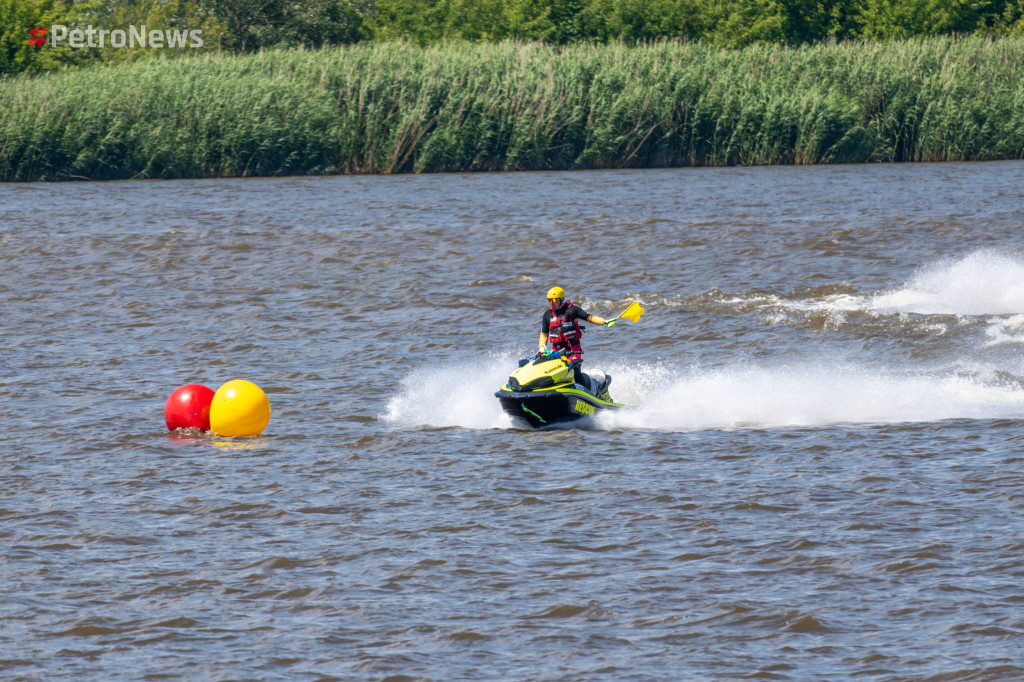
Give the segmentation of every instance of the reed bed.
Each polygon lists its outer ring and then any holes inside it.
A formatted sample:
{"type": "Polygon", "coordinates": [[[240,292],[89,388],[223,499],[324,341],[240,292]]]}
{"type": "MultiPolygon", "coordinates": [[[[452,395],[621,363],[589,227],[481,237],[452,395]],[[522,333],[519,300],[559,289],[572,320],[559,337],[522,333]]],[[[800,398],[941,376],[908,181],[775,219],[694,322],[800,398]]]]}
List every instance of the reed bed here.
{"type": "Polygon", "coordinates": [[[289,174],[422,172],[1006,159],[1024,157],[1024,38],[945,38],[887,43],[836,43],[795,48],[761,45],[740,49],[721,49],[702,44],[578,45],[560,48],[536,43],[452,43],[423,48],[397,42],[310,51],[268,51],[253,55],[217,54],[74,70],[0,82],[0,181],[24,181],[87,178],[267,176],[289,174]]]}

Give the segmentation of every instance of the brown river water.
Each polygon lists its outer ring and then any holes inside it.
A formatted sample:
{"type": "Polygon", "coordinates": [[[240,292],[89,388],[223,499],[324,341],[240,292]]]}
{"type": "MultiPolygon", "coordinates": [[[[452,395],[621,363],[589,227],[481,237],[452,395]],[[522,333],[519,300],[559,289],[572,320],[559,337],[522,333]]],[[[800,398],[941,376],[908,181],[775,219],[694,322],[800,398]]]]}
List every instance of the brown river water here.
{"type": "Polygon", "coordinates": [[[15,680],[149,679],[412,680],[1024,680],[1024,162],[0,185],[0,462],[0,678],[15,680]],[[557,283],[590,312],[609,318],[636,299],[648,310],[638,323],[587,330],[586,365],[612,374],[612,398],[632,406],[573,429],[531,432],[512,428],[493,395],[520,358],[534,352],[546,290],[557,283]],[[181,383],[219,385],[237,377],[258,383],[272,400],[273,417],[263,436],[233,439],[165,430],[163,401],[181,383]]]}

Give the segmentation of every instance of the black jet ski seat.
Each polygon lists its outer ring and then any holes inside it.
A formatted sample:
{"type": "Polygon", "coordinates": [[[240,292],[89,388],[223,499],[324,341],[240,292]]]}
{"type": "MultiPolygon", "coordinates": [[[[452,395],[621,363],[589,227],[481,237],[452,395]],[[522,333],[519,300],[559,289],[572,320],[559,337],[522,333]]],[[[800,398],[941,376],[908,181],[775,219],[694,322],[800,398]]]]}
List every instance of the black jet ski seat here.
{"type": "Polygon", "coordinates": [[[611,377],[601,370],[595,369],[581,374],[585,383],[580,384],[586,391],[596,396],[601,397],[608,391],[611,381],[611,377]]]}

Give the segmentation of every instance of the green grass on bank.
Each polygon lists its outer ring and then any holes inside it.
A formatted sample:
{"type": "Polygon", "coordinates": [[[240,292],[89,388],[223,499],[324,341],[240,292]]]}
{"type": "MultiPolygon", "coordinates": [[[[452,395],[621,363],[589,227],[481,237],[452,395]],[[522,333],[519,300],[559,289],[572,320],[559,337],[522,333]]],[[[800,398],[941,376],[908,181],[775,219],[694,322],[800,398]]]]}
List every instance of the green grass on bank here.
{"type": "Polygon", "coordinates": [[[106,179],[140,177],[199,177],[326,173],[380,173],[711,165],[973,160],[1024,158],[1024,38],[940,40],[829,44],[797,48],[761,45],[732,51],[700,44],[664,43],[637,47],[580,45],[558,48],[536,43],[448,44],[422,48],[403,43],[371,44],[315,51],[269,51],[250,55],[160,59],[0,81],[0,180],[106,179]]]}

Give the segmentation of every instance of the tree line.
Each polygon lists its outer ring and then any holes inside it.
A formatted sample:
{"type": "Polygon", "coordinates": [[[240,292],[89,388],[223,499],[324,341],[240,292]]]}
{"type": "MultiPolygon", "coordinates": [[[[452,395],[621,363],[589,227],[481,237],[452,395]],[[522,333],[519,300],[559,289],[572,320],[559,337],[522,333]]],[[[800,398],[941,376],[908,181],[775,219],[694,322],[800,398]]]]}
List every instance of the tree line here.
{"type": "Polygon", "coordinates": [[[633,44],[664,40],[697,41],[721,47],[741,47],[757,43],[800,45],[832,40],[886,41],[945,35],[1024,35],[1024,0],[302,0],[0,0],[0,73],[39,72],[88,63],[124,61],[155,54],[166,56],[174,51],[149,48],[111,49],[31,46],[28,31],[37,25],[91,26],[114,29],[143,24],[150,29],[202,29],[205,51],[253,52],[278,47],[316,47],[402,39],[421,46],[448,41],[491,42],[511,39],[561,45],[583,42],[633,44]]]}

